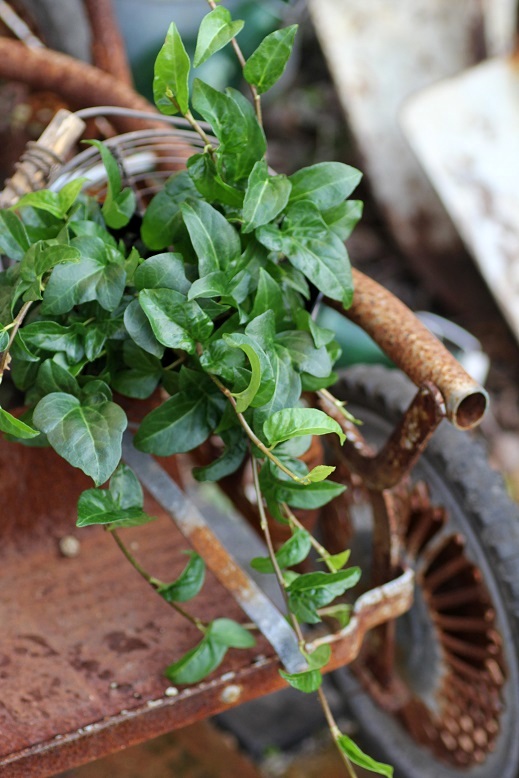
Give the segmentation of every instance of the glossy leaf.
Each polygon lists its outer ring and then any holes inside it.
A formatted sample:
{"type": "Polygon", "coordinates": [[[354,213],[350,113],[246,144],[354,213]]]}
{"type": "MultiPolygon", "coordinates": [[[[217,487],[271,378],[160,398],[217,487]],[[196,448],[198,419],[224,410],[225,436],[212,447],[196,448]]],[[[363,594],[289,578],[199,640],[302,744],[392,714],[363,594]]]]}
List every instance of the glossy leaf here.
{"type": "Polygon", "coordinates": [[[291,674],[281,669],[279,671],[282,678],[288,682],[292,687],[301,692],[306,693],[311,693],[317,691],[320,687],[322,683],[322,676],[319,670],[310,670],[295,674],[291,674]]]}
{"type": "Polygon", "coordinates": [[[189,556],[189,561],[180,575],[174,582],[160,586],[157,591],[167,602],[187,602],[199,593],[203,585],[205,577],[205,564],[202,558],[195,552],[187,552],[189,556]]]}
{"type": "Polygon", "coordinates": [[[161,250],[172,244],[178,237],[183,228],[183,221],[180,209],[180,204],[188,199],[196,199],[200,196],[188,172],[183,171],[172,176],[153,198],[145,211],[141,228],[141,236],[146,246],[154,250],[161,250]]]}
{"type": "Polygon", "coordinates": [[[243,413],[249,406],[258,407],[270,399],[275,389],[273,372],[269,359],[258,343],[252,338],[245,334],[236,333],[232,335],[224,335],[224,342],[232,347],[241,349],[246,355],[249,361],[251,369],[251,378],[249,384],[243,391],[234,393],[236,401],[236,409],[238,413],[243,413]]]}
{"type": "Polygon", "coordinates": [[[196,68],[205,62],[208,58],[221,49],[235,37],[243,27],[244,22],[240,20],[233,21],[229,10],[223,7],[217,7],[209,13],[205,15],[200,24],[193,64],[196,68]]]}
{"type": "Polygon", "coordinates": [[[394,772],[393,767],[379,762],[366,755],[347,735],[341,734],[337,739],[337,744],[340,749],[349,759],[353,763],[367,770],[386,777],[387,778],[392,778],[394,772]]]}
{"type": "Polygon", "coordinates": [[[291,189],[291,184],[287,177],[282,175],[269,175],[268,166],[265,160],[260,160],[253,168],[248,180],[248,185],[243,204],[243,215],[244,223],[242,229],[242,233],[248,233],[259,227],[272,221],[281,213],[287,204],[291,189]]]}
{"type": "Polygon", "coordinates": [[[81,494],[78,503],[78,517],[76,525],[82,527],[93,525],[110,525],[111,529],[139,526],[149,523],[155,518],[148,515],[142,508],[137,506],[124,508],[118,505],[110,491],[103,489],[88,489],[81,494]]]}
{"type": "Polygon", "coordinates": [[[304,435],[322,435],[330,433],[336,433],[343,444],[346,437],[338,423],[321,410],[308,408],[290,408],[277,411],[263,424],[263,433],[272,447],[286,440],[304,435]]]}
{"type": "Polygon", "coordinates": [[[328,480],[313,484],[304,485],[291,481],[277,480],[275,484],[275,493],[276,499],[280,502],[285,502],[292,507],[304,509],[313,509],[321,507],[329,502],[336,497],[343,493],[346,487],[344,485],[328,480]]]}
{"type": "Polygon", "coordinates": [[[353,289],[350,266],[345,246],[338,236],[329,229],[323,220],[316,205],[306,200],[295,204],[287,209],[286,216],[281,229],[274,225],[265,225],[256,230],[257,239],[269,249],[284,254],[296,268],[306,275],[313,284],[325,295],[342,302],[345,307],[351,305],[353,289]]]}
{"type": "Polygon", "coordinates": [[[322,215],[325,222],[339,237],[343,241],[348,239],[357,223],[361,219],[363,211],[363,202],[356,200],[348,200],[329,210],[323,212],[322,215]]]}
{"type": "Polygon", "coordinates": [[[63,393],[51,393],[43,398],[35,408],[33,417],[35,426],[47,435],[49,442],[59,455],[72,465],[81,469],[99,485],[108,479],[115,469],[121,458],[121,445],[123,432],[127,425],[126,415],[120,407],[111,401],[106,401],[94,404],[81,404],[77,397],[63,393]]]}
{"type": "Polygon", "coordinates": [[[167,456],[192,450],[205,441],[213,431],[218,421],[218,414],[216,408],[207,395],[201,393],[197,396],[180,393],[171,398],[147,415],[141,424],[134,440],[135,446],[140,450],[162,456],[167,456]]]}
{"type": "Polygon", "coordinates": [[[349,196],[360,182],[362,175],[358,170],[341,162],[321,162],[298,171],[289,177],[292,187],[289,201],[293,203],[303,200],[313,202],[321,210],[325,211],[338,205],[349,196]]]}
{"type": "Polygon", "coordinates": [[[188,652],[179,660],[168,667],[165,672],[166,677],[173,683],[178,684],[191,684],[199,682],[216,669],[221,663],[227,651],[227,646],[218,641],[211,639],[210,635],[206,634],[199,644],[188,652]]]}
{"type": "Polygon", "coordinates": [[[14,260],[18,261],[22,260],[26,252],[29,248],[31,244],[24,225],[20,218],[14,212],[7,210],[0,210],[0,254],[3,254],[14,260]]]}
{"type": "Polygon", "coordinates": [[[165,41],[155,61],[153,88],[154,100],[157,107],[163,114],[173,115],[179,112],[186,114],[189,109],[189,81],[190,61],[176,25],[172,22],[168,30],[165,41]]]}
{"type": "MultiPolygon", "coordinates": [[[[311,548],[311,539],[309,533],[305,530],[297,529],[287,541],[278,550],[275,555],[278,564],[281,569],[291,567],[300,563],[308,556],[311,548]]],[[[274,567],[269,557],[252,559],[250,565],[256,570],[262,573],[270,573],[274,572],[274,567]]]]}
{"type": "Polygon", "coordinates": [[[4,409],[0,408],[0,431],[6,434],[11,435],[19,439],[27,439],[36,438],[39,434],[39,430],[33,428],[24,422],[14,416],[4,409]]]}
{"type": "Polygon", "coordinates": [[[360,569],[351,567],[349,570],[336,573],[311,573],[299,576],[288,585],[287,590],[289,607],[298,619],[306,623],[318,623],[321,619],[317,611],[322,607],[328,605],[337,597],[356,584],[360,577],[360,569]]]}
{"type": "Polygon", "coordinates": [[[136,475],[129,466],[121,462],[114,473],[111,478],[109,487],[110,493],[115,501],[121,508],[138,507],[142,508],[144,499],[142,487],[136,475]]]}
{"type": "Polygon", "coordinates": [[[172,289],[183,294],[187,294],[191,285],[186,276],[185,271],[185,267],[182,256],[177,253],[167,252],[152,256],[145,260],[136,270],[134,276],[134,284],[138,290],[163,288],[172,289]]]}
{"type": "Polygon", "coordinates": [[[209,202],[216,202],[228,205],[237,208],[241,208],[243,204],[244,196],[243,192],[225,182],[221,177],[218,171],[213,157],[208,153],[192,155],[187,162],[187,167],[190,175],[199,193],[209,202]]]}
{"type": "Polygon", "coordinates": [[[183,218],[199,261],[199,267],[200,277],[225,268],[240,256],[241,250],[241,243],[238,233],[222,214],[210,205],[202,201],[189,203],[184,203],[181,207],[183,218]]]}
{"type": "Polygon", "coordinates": [[[283,74],[291,54],[298,25],[291,26],[275,31],[266,36],[247,61],[244,70],[244,76],[248,83],[255,85],[260,95],[264,93],[274,85],[283,74]]]}
{"type": "Polygon", "coordinates": [[[164,346],[159,343],[154,333],[148,318],[141,306],[138,300],[133,300],[126,309],[124,315],[124,323],[128,333],[135,343],[144,350],[156,357],[161,358],[164,352],[164,346]]]}
{"type": "Polygon", "coordinates": [[[156,338],[159,342],[168,347],[181,349],[194,354],[196,342],[204,343],[210,336],[214,325],[211,320],[204,312],[195,300],[187,301],[184,295],[169,289],[152,289],[139,292],[139,301],[149,321],[156,338]]]}
{"type": "Polygon", "coordinates": [[[193,468],[192,474],[197,481],[218,481],[227,476],[235,472],[239,468],[243,461],[247,452],[248,446],[248,441],[241,429],[236,427],[220,433],[222,439],[225,445],[223,452],[217,459],[207,465],[193,468]]]}

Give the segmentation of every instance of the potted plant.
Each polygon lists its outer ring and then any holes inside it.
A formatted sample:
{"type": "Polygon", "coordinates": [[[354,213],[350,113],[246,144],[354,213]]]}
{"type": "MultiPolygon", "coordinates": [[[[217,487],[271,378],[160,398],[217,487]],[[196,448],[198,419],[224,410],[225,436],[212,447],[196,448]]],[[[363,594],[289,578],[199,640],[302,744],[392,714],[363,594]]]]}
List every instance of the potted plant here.
{"type": "Polygon", "coordinates": [[[299,512],[318,509],[343,492],[345,486],[333,480],[334,467],[319,463],[309,469],[304,457],[314,438],[330,434],[344,441],[344,431],[336,420],[304,400],[304,393],[324,393],[339,413],[349,414],[327,389],[336,381],[333,366],[340,353],[333,332],[315,323],[307,302],[315,290],[347,307],[353,298],[352,278],[344,242],[361,214],[360,202],[348,199],[361,178],[357,170],[337,162],[315,164],[290,176],[275,175],[268,167],[260,97],[278,81],[286,66],[296,34],[295,25],[270,33],[246,62],[235,39],[244,24],[210,0],[211,9],[200,25],[194,65],[200,66],[225,45],[234,45],[253,101],[231,88],[222,93],[197,79],[189,86],[190,61],[175,24],[171,25],[155,65],[154,94],[158,109],[167,115],[181,114],[203,141],[203,149],[188,159],[186,169],[173,174],[148,204],[140,224],[135,192],[124,184],[117,161],[107,147],[95,141],[106,169],[107,191],[102,203],[83,192],[85,179],[73,179],[57,191],[44,190],[24,195],[14,207],[0,212],[0,250],[10,261],[0,276],[0,378],[8,374],[24,399],[25,410],[20,416],[0,408],[0,431],[19,442],[51,447],[70,464],[86,473],[95,483],[78,500],[78,526],[103,524],[154,590],[201,630],[200,643],[164,671],[173,684],[196,682],[216,669],[229,647],[249,647],[254,640],[249,630],[225,617],[203,624],[184,604],[198,593],[203,581],[204,561],[193,552],[180,578],[172,582],[160,582],[140,567],[118,530],[152,521],[143,508],[142,490],[133,472],[122,460],[122,436],[128,422],[124,398],[156,403],[139,424],[133,442],[142,451],[166,457],[194,450],[216,435],[222,445],[218,457],[193,470],[198,481],[218,481],[248,464],[260,522],[270,557],[254,560],[255,569],[276,574],[288,605],[290,619],[309,667],[296,675],[280,671],[288,683],[304,692],[318,691],[334,738],[351,776],[352,762],[383,775],[392,775],[392,769],[369,758],[337,727],[319,685],[331,652],[328,645],[308,654],[301,625],[319,623],[324,613],[345,625],[349,607],[334,601],[357,583],[361,570],[348,565],[348,550],[332,555],[306,530],[299,512]],[[288,539],[276,550],[272,542],[269,516],[285,526],[288,539]],[[315,573],[294,570],[312,551],[321,565],[315,573]],[[209,123],[214,138],[196,116],[209,123]]]}

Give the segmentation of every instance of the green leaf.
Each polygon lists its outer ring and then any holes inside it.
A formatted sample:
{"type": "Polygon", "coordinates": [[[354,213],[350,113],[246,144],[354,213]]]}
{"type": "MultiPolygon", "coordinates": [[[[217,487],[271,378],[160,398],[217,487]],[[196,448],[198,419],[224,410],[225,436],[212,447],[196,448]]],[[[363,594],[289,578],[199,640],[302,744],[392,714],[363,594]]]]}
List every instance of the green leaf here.
{"type": "Polygon", "coordinates": [[[285,331],[276,336],[277,342],[281,344],[289,351],[292,361],[298,370],[305,373],[308,373],[319,378],[326,378],[330,375],[332,368],[332,362],[326,348],[322,347],[318,349],[315,348],[312,337],[308,333],[300,331],[285,331]]]}
{"type": "Polygon", "coordinates": [[[339,627],[343,629],[348,625],[351,617],[352,606],[340,603],[335,605],[328,606],[324,608],[319,609],[319,617],[326,617],[334,619],[339,623],[339,627]]]}
{"type": "Polygon", "coordinates": [[[209,153],[195,154],[191,156],[187,162],[187,167],[190,175],[197,189],[208,202],[217,202],[237,208],[241,208],[243,204],[244,196],[243,192],[231,186],[224,181],[219,174],[214,160],[209,153]]]}
{"type": "Polygon", "coordinates": [[[0,431],[2,432],[20,439],[29,439],[37,437],[39,435],[39,431],[31,427],[5,410],[0,407],[0,431]]]}
{"type": "Polygon", "coordinates": [[[311,693],[317,691],[320,687],[322,683],[322,676],[319,670],[309,670],[299,673],[291,674],[281,669],[280,668],[279,673],[283,679],[287,681],[292,687],[301,692],[306,693],[311,693]]]}
{"type": "Polygon", "coordinates": [[[350,195],[361,180],[362,174],[351,166],[338,162],[321,162],[298,171],[289,177],[292,187],[289,201],[293,203],[304,200],[313,202],[319,209],[325,211],[338,205],[350,195]]]}
{"type": "Polygon", "coordinates": [[[172,22],[168,30],[164,44],[160,50],[155,62],[153,86],[154,101],[160,112],[166,115],[175,115],[179,109],[184,116],[189,110],[189,81],[190,61],[176,25],[172,22]]]}
{"type": "Polygon", "coordinates": [[[7,347],[9,343],[9,333],[7,330],[3,329],[0,332],[0,352],[4,352],[7,347]]]}
{"type": "Polygon", "coordinates": [[[26,325],[23,329],[23,335],[26,345],[32,347],[54,352],[64,352],[71,362],[77,362],[84,356],[84,350],[80,335],[77,326],[64,326],[52,321],[36,321],[26,325]]]}
{"type": "Polygon", "coordinates": [[[134,283],[137,290],[163,288],[172,289],[183,294],[187,294],[191,285],[186,277],[184,261],[181,254],[171,252],[167,252],[152,256],[145,260],[137,269],[134,275],[134,283]]]}
{"type": "MultiPolygon", "coordinates": [[[[279,567],[283,569],[299,564],[308,556],[311,548],[311,539],[309,533],[305,530],[297,529],[293,534],[281,547],[275,554],[279,567]]],[[[262,573],[270,573],[274,572],[274,567],[269,557],[252,559],[250,565],[256,570],[262,573]]]]}
{"type": "Polygon", "coordinates": [[[179,660],[168,667],[165,672],[166,677],[173,683],[178,684],[191,684],[199,682],[216,669],[221,663],[228,649],[223,643],[212,639],[207,633],[199,644],[188,652],[179,660]]]}
{"type": "Polygon", "coordinates": [[[82,527],[93,525],[110,525],[111,529],[140,526],[155,519],[143,511],[142,507],[129,507],[125,508],[118,506],[109,490],[102,489],[89,489],[82,493],[78,502],[78,518],[75,526],[82,527]]]}
{"type": "Polygon", "coordinates": [[[249,84],[255,85],[260,94],[264,93],[274,85],[283,74],[291,54],[298,25],[292,25],[273,32],[266,36],[247,61],[244,70],[244,76],[249,84]]]}
{"type": "Polygon", "coordinates": [[[47,394],[36,406],[33,417],[35,426],[47,435],[49,442],[59,455],[72,465],[81,469],[99,485],[108,479],[120,461],[122,434],[127,425],[127,420],[123,410],[111,401],[89,404],[88,400],[83,404],[74,396],[62,392],[47,394]]]}
{"type": "Polygon", "coordinates": [[[25,207],[29,207],[46,212],[59,219],[65,218],[66,214],[63,210],[58,193],[46,189],[35,192],[29,192],[22,196],[12,208],[18,210],[25,207]]]}
{"type": "Polygon", "coordinates": [[[255,424],[260,425],[275,412],[286,407],[292,407],[298,402],[301,392],[301,380],[299,374],[294,370],[288,350],[284,348],[278,347],[269,356],[273,372],[274,391],[269,401],[260,407],[255,411],[254,418],[255,424]]]}
{"type": "Polygon", "coordinates": [[[322,213],[322,216],[325,222],[338,236],[343,241],[347,240],[356,225],[362,216],[363,210],[363,202],[356,200],[350,200],[341,203],[335,207],[322,213]]]}
{"type": "Polygon", "coordinates": [[[248,180],[248,185],[243,204],[243,214],[244,224],[242,228],[242,233],[249,233],[258,227],[273,221],[283,210],[288,202],[291,189],[291,184],[287,177],[282,175],[270,176],[266,160],[261,160],[254,165],[248,180]]]}
{"type": "Polygon", "coordinates": [[[241,243],[238,233],[222,214],[210,205],[202,201],[196,201],[189,203],[183,203],[181,207],[183,218],[199,261],[199,271],[201,276],[224,269],[234,260],[238,259],[241,253],[241,243]]]}
{"type": "Polygon", "coordinates": [[[189,199],[196,199],[200,196],[188,172],[182,171],[169,178],[165,185],[153,198],[145,211],[141,228],[141,236],[146,246],[153,250],[161,250],[172,244],[179,236],[183,229],[183,220],[179,205],[189,199]]]}
{"type": "Polygon", "coordinates": [[[227,647],[232,648],[250,648],[254,646],[256,641],[252,633],[235,621],[228,618],[218,618],[212,622],[209,628],[209,632],[211,639],[222,644],[227,647]]]}
{"type": "Polygon", "coordinates": [[[289,584],[287,590],[289,609],[295,614],[298,619],[307,623],[317,623],[321,620],[317,610],[324,606],[329,605],[335,598],[343,594],[346,590],[355,586],[360,577],[360,568],[351,568],[347,570],[335,573],[326,573],[322,572],[300,575],[289,584]]]}
{"type": "Polygon", "coordinates": [[[195,67],[199,66],[215,53],[221,49],[235,37],[244,26],[244,22],[240,20],[233,21],[230,12],[225,7],[219,7],[214,9],[203,18],[199,28],[196,49],[193,63],[195,67]]]}
{"type": "Polygon", "coordinates": [[[310,668],[320,670],[328,664],[331,658],[332,650],[330,644],[324,644],[317,647],[311,652],[305,652],[305,657],[307,660],[310,668]]]}
{"type": "Polygon", "coordinates": [[[7,210],[0,210],[0,253],[16,261],[21,261],[31,244],[24,225],[20,218],[14,212],[7,210]]]}
{"type": "Polygon", "coordinates": [[[246,355],[249,360],[251,368],[251,378],[247,388],[240,392],[233,393],[236,400],[236,412],[243,413],[249,406],[256,407],[262,405],[271,398],[275,388],[274,383],[274,378],[271,365],[267,356],[256,340],[245,334],[235,333],[231,335],[224,335],[223,339],[229,346],[241,349],[246,355]]]}
{"type": "Polygon", "coordinates": [[[307,475],[305,480],[310,483],[315,483],[320,482],[324,480],[336,470],[336,467],[330,466],[320,465],[313,468],[307,475]]]}
{"type": "Polygon", "coordinates": [[[306,200],[294,204],[287,209],[285,219],[280,229],[273,225],[266,225],[256,229],[256,238],[270,250],[283,253],[297,269],[301,271],[326,296],[341,301],[346,308],[351,304],[353,292],[351,270],[346,249],[339,237],[327,227],[314,203],[306,200]]]}
{"type": "Polygon", "coordinates": [[[105,144],[97,140],[90,140],[86,142],[96,147],[100,154],[107,173],[108,182],[106,195],[102,207],[102,212],[107,225],[114,229],[120,229],[128,224],[135,210],[136,202],[136,196],[132,189],[128,188],[122,189],[121,175],[118,163],[111,151],[105,144]]]}
{"type": "Polygon", "coordinates": [[[120,303],[124,290],[126,279],[123,255],[103,242],[99,237],[77,237],[70,244],[81,252],[81,259],[76,263],[59,264],[53,269],[44,293],[42,307],[42,313],[55,315],[69,312],[76,305],[95,300],[106,310],[114,311],[120,303]]]}
{"type": "Polygon", "coordinates": [[[84,185],[88,179],[84,178],[78,178],[70,181],[61,188],[58,193],[59,202],[63,213],[68,213],[78,198],[84,185]]]}
{"type": "Polygon", "coordinates": [[[215,460],[208,465],[200,467],[193,468],[192,474],[196,480],[200,482],[207,481],[218,481],[235,472],[241,465],[245,457],[248,447],[248,440],[241,429],[235,427],[220,433],[222,439],[225,445],[223,453],[215,460]]]}
{"type": "Polygon", "coordinates": [[[266,149],[266,139],[262,128],[257,121],[254,109],[249,100],[236,90],[228,88],[224,94],[195,78],[193,86],[193,106],[200,115],[211,124],[214,133],[220,142],[220,146],[217,151],[217,168],[224,181],[228,183],[241,181],[249,176],[255,163],[264,156],[266,149]]]}
{"type": "Polygon", "coordinates": [[[126,368],[119,371],[112,376],[112,389],[126,396],[138,399],[146,399],[153,393],[162,377],[163,369],[160,360],[139,347],[132,341],[128,340],[123,343],[123,357],[126,368]]]}
{"type": "Polygon", "coordinates": [[[332,565],[335,571],[339,571],[345,566],[349,559],[352,552],[349,549],[342,552],[335,554],[326,556],[326,562],[332,565]]]}
{"type": "Polygon", "coordinates": [[[218,412],[216,407],[205,393],[196,394],[179,392],[145,417],[134,439],[135,446],[140,450],[162,456],[167,456],[178,453],[183,453],[194,449],[208,438],[218,423],[218,412]]]}
{"type": "Polygon", "coordinates": [[[168,602],[184,602],[188,601],[197,595],[200,591],[203,585],[205,577],[205,564],[203,559],[196,552],[188,551],[189,560],[186,566],[180,575],[174,582],[162,585],[157,590],[160,595],[168,602]]]}
{"type": "Polygon", "coordinates": [[[341,734],[337,739],[337,744],[341,751],[355,764],[369,771],[374,772],[387,778],[392,778],[394,772],[392,767],[374,760],[363,752],[347,735],[341,734]]]}
{"type": "Polygon", "coordinates": [[[275,496],[278,502],[285,502],[292,507],[304,509],[313,509],[321,507],[329,502],[336,497],[343,493],[346,487],[344,485],[331,481],[324,481],[313,484],[304,485],[292,481],[275,479],[274,490],[275,496]]]}
{"type": "Polygon", "coordinates": [[[346,437],[338,423],[321,410],[308,408],[290,408],[277,411],[263,424],[263,431],[271,447],[295,437],[306,435],[323,435],[334,432],[344,444],[346,437]]]}
{"type": "Polygon", "coordinates": [[[142,487],[137,477],[131,468],[121,461],[110,480],[109,490],[116,504],[122,508],[137,507],[142,508],[144,499],[142,487]]]}
{"type": "Polygon", "coordinates": [[[319,326],[313,319],[309,312],[301,308],[295,312],[294,318],[297,325],[298,329],[303,330],[310,333],[314,342],[315,347],[318,349],[329,344],[334,340],[335,336],[334,330],[329,329],[319,326]]]}
{"type": "Polygon", "coordinates": [[[138,300],[133,300],[126,309],[124,315],[124,323],[129,335],[137,345],[149,353],[160,359],[164,353],[164,346],[160,344],[155,336],[147,316],[143,310],[138,300]]]}
{"type": "Polygon", "coordinates": [[[213,327],[212,321],[204,312],[195,300],[187,301],[184,295],[169,289],[142,290],[139,294],[139,302],[147,317],[157,340],[167,347],[181,349],[194,354],[197,342],[203,343],[210,337],[213,327]]]}

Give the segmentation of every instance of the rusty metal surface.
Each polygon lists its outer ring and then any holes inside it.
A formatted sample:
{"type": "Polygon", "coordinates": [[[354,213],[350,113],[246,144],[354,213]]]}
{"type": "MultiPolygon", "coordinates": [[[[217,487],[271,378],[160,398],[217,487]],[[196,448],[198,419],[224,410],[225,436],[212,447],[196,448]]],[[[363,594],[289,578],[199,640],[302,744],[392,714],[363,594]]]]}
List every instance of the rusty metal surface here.
{"type": "Polygon", "coordinates": [[[404,371],[417,386],[432,382],[440,391],[445,401],[447,418],[460,429],[470,429],[480,422],[486,410],[488,399],[487,392],[471,378],[456,360],[403,303],[377,283],[359,271],[353,268],[355,290],[352,306],[345,312],[337,302],[327,299],[326,303],[345,315],[364,329],[400,369],[404,371]]]}
{"type": "Polygon", "coordinates": [[[203,558],[207,566],[228,592],[234,596],[242,608],[270,642],[288,672],[292,673],[301,672],[307,668],[307,664],[299,650],[297,637],[285,618],[268,599],[254,582],[240,567],[216,537],[195,505],[186,497],[178,486],[151,456],[141,453],[133,447],[130,436],[126,435],[123,444],[123,458],[133,469],[148,491],[168,513],[183,534],[195,549],[203,558]]]}
{"type": "MultiPolygon", "coordinates": [[[[75,502],[89,480],[60,460],[53,452],[37,450],[2,442],[0,446],[0,472],[4,507],[0,588],[0,679],[1,685],[0,720],[0,774],[41,778],[216,713],[241,702],[280,688],[285,684],[278,673],[279,662],[261,636],[255,649],[248,651],[231,650],[224,664],[207,680],[192,687],[169,690],[163,669],[196,643],[199,634],[148,587],[124,559],[110,536],[97,526],[75,531],[75,502]],[[81,545],[79,555],[67,559],[60,552],[60,542],[66,534],[75,536],[81,545]],[[20,495],[19,483],[26,485],[20,495]],[[52,489],[47,488],[52,473],[52,489]]],[[[174,578],[185,564],[186,541],[154,500],[147,496],[147,510],[160,518],[149,526],[126,531],[126,540],[145,568],[167,581],[174,578]]],[[[397,616],[409,607],[413,579],[407,575],[360,600],[351,626],[335,640],[331,668],[356,657],[365,631],[384,619],[397,616]]],[[[243,622],[244,614],[212,574],[191,609],[205,620],[225,615],[243,622]]]]}
{"type": "Polygon", "coordinates": [[[365,442],[359,428],[344,417],[333,404],[324,397],[319,400],[321,407],[339,423],[346,435],[346,441],[338,451],[338,455],[346,464],[349,469],[360,476],[365,486],[377,492],[394,487],[410,471],[445,414],[443,402],[438,390],[433,386],[424,385],[419,389],[409,407],[383,447],[376,453],[365,442]]]}
{"type": "Polygon", "coordinates": [[[415,96],[408,104],[402,118],[404,130],[477,263],[482,275],[507,319],[515,335],[519,339],[519,146],[519,55],[510,58],[490,60],[455,78],[442,82],[415,96]]]}

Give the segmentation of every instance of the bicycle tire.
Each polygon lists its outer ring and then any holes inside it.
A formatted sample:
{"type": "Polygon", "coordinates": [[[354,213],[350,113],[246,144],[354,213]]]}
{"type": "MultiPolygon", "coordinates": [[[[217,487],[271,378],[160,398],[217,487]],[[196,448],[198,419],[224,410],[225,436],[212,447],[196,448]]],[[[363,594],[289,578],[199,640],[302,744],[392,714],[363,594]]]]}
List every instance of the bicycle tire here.
{"type": "MultiPolygon", "coordinates": [[[[430,743],[421,742],[403,726],[401,711],[390,713],[380,707],[358,680],[353,669],[346,668],[333,674],[334,681],[344,699],[348,712],[359,725],[358,739],[373,756],[394,765],[396,778],[514,778],[519,775],[519,544],[519,507],[508,498],[502,479],[488,464],[484,448],[479,441],[443,421],[413,471],[413,478],[427,483],[433,504],[445,507],[446,523],[441,531],[445,542],[462,533],[466,562],[477,566],[495,614],[495,625],[501,639],[506,678],[499,691],[502,710],[497,719],[498,733],[476,729],[474,723],[481,714],[472,702],[455,719],[443,719],[459,733],[436,733],[430,743]],[[465,764],[459,764],[451,753],[438,752],[436,745],[440,736],[452,747],[454,740],[466,748],[465,764]],[[472,743],[477,731],[480,745],[472,743]]],[[[348,410],[364,422],[363,433],[375,444],[384,441],[417,389],[404,375],[380,366],[356,366],[343,372],[333,394],[348,402],[348,410]]],[[[404,659],[409,665],[400,669],[400,675],[411,685],[420,705],[439,706],[435,714],[441,718],[445,683],[457,680],[452,674],[450,647],[445,648],[445,631],[437,628],[438,613],[431,613],[431,601],[420,588],[428,578],[423,574],[417,579],[415,604],[403,619],[416,628],[425,619],[429,630],[432,622],[436,635],[427,634],[427,645],[414,647],[404,659]],[[413,677],[418,660],[421,687],[413,677]]],[[[476,676],[471,693],[479,689],[476,676]]],[[[433,535],[428,544],[438,543],[438,538],[433,535]]],[[[462,649],[471,650],[468,642],[462,649]]]]}

